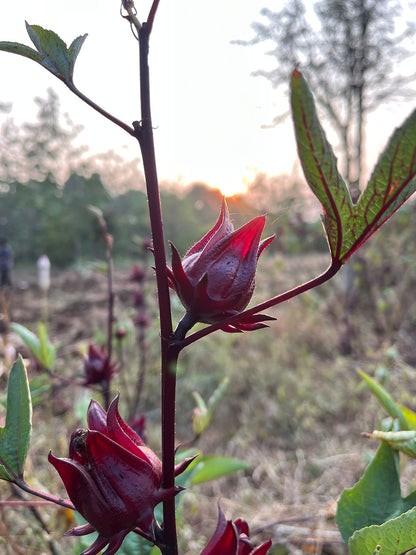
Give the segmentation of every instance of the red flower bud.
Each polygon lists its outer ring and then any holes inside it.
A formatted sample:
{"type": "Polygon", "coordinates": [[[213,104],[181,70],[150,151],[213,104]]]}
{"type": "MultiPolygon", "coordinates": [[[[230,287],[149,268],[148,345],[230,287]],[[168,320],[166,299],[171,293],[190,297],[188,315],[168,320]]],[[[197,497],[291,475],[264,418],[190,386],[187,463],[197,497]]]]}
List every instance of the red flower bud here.
{"type": "Polygon", "coordinates": [[[145,277],[145,271],[143,267],[138,265],[134,265],[131,269],[129,278],[130,280],[141,284],[145,277]]]}
{"type": "MultiPolygon", "coordinates": [[[[219,219],[213,228],[184,255],[183,260],[172,243],[172,269],[168,268],[169,284],[177,293],[183,305],[194,320],[206,323],[215,323],[237,314],[245,309],[253,294],[255,283],[255,275],[258,258],[266,246],[272,242],[274,236],[260,241],[265,223],[265,216],[258,216],[234,232],[228,209],[224,198],[219,219]]],[[[224,331],[242,331],[265,327],[259,322],[272,318],[258,315],[244,318],[231,326],[224,327],[224,331]]]]}
{"type": "Polygon", "coordinates": [[[136,307],[140,308],[144,306],[145,306],[145,299],[144,295],[142,291],[136,291],[134,294],[134,298],[133,302],[136,307]]]}
{"type": "Polygon", "coordinates": [[[102,382],[111,380],[116,371],[115,365],[110,363],[110,361],[103,345],[99,350],[90,344],[88,348],[88,355],[84,356],[84,367],[86,378],[85,377],[84,385],[98,384],[102,382]]]}
{"type": "Polygon", "coordinates": [[[201,553],[201,555],[217,555],[221,552],[221,555],[266,555],[272,544],[271,539],[255,549],[254,549],[249,539],[249,529],[247,524],[244,520],[240,519],[233,522],[231,520],[227,521],[219,505],[219,515],[217,527],[211,539],[208,544],[201,553]]]}
{"type": "MultiPolygon", "coordinates": [[[[69,450],[69,458],[57,458],[50,453],[48,458],[60,475],[70,498],[77,511],[90,523],[70,530],[66,535],[82,535],[97,531],[99,537],[83,554],[96,555],[108,544],[107,555],[116,553],[126,535],[133,530],[154,542],[156,524],[153,512],[155,506],[162,501],[177,494],[183,488],[175,487],[168,489],[161,489],[162,468],[160,459],[122,419],[118,411],[118,397],[111,404],[107,413],[96,401],[91,401],[87,412],[88,430],[78,430],[72,433],[69,450]]],[[[177,469],[177,474],[185,469],[190,460],[186,460],[177,469]]]]}
{"type": "Polygon", "coordinates": [[[121,340],[125,338],[127,334],[127,331],[125,327],[124,326],[120,326],[116,329],[115,334],[116,339],[121,340]]]}

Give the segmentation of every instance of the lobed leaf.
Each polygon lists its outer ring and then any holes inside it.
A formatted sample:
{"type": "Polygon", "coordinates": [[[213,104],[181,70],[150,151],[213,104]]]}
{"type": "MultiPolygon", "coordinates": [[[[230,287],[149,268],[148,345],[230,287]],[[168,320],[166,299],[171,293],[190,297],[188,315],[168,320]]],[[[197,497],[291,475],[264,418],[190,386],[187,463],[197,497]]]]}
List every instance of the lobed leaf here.
{"type": "Polygon", "coordinates": [[[342,253],[342,246],[346,239],[345,235],[349,233],[345,225],[351,218],[353,211],[353,205],[349,191],[337,169],[337,160],[321,126],[317,116],[314,101],[311,93],[305,80],[299,71],[295,70],[292,75],[291,92],[292,109],[298,152],[306,179],[311,189],[321,203],[324,211],[323,222],[333,260],[340,260],[342,253]]]}
{"type": "MultiPolygon", "coordinates": [[[[354,487],[343,492],[338,503],[336,518],[338,527],[343,538],[346,543],[355,532],[369,526],[380,525],[412,509],[416,504],[416,491],[405,498],[401,497],[398,453],[393,450],[386,444],[382,443],[372,461],[359,481],[354,487]]],[[[359,555],[365,555],[363,550],[359,555]]]]}
{"type": "Polygon", "coordinates": [[[7,410],[5,427],[0,428],[0,479],[12,481],[17,477],[23,477],[24,464],[29,446],[31,429],[32,408],[28,380],[26,370],[21,357],[20,356],[13,366],[11,370],[8,383],[7,398],[7,410]]]}
{"type": "Polygon", "coordinates": [[[9,42],[0,42],[0,50],[18,54],[33,60],[39,63],[57,77],[67,84],[72,84],[75,61],[85,40],[87,35],[77,37],[68,48],[66,44],[55,32],[48,30],[36,25],[32,26],[26,23],[27,32],[37,50],[35,50],[19,43],[9,42]]]}
{"type": "Polygon", "coordinates": [[[366,188],[360,197],[355,207],[349,226],[352,234],[345,238],[341,255],[348,257],[364,243],[413,193],[416,189],[416,109],[406,120],[401,127],[395,130],[377,164],[366,188]]]}
{"type": "Polygon", "coordinates": [[[36,25],[31,26],[26,22],[26,26],[29,36],[40,54],[44,56],[41,64],[47,69],[66,83],[72,82],[75,61],[84,41],[85,41],[87,34],[76,38],[68,49],[66,43],[53,31],[44,29],[36,25]]]}
{"type": "Polygon", "coordinates": [[[416,546],[416,508],[414,508],[389,521],[381,525],[375,525],[359,530],[353,534],[349,542],[349,546],[351,555],[398,555],[403,554],[416,546]]]}
{"type": "Polygon", "coordinates": [[[353,205],[348,188],[337,170],[336,158],[321,126],[318,119],[313,98],[306,82],[299,70],[294,70],[292,77],[292,110],[299,156],[308,185],[321,203],[323,208],[323,222],[333,260],[345,262],[413,193],[416,189],[416,109],[393,134],[379,160],[366,188],[358,200],[357,204],[353,205]]]}

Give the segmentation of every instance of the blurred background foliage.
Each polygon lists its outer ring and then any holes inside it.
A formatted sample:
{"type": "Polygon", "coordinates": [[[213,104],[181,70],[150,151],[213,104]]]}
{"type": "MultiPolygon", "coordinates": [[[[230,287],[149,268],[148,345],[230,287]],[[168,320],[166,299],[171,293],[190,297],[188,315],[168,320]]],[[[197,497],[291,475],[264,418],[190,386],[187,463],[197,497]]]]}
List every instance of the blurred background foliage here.
{"type": "MultiPolygon", "coordinates": [[[[179,442],[191,441],[195,391],[207,400],[225,376],[229,379],[226,400],[219,405],[212,424],[197,445],[206,453],[234,456],[250,464],[249,470],[190,489],[185,496],[182,553],[198,553],[215,527],[217,496],[229,514],[247,515],[254,529],[265,526],[264,539],[272,535],[279,553],[295,554],[305,528],[314,538],[315,517],[319,519],[332,547],[322,553],[338,554],[343,552],[330,533],[335,533],[332,504],[344,488],[355,484],[370,456],[371,446],[359,435],[376,427],[382,412],[355,372],[358,367],[382,382],[397,401],[415,410],[416,254],[416,210],[411,200],[359,251],[330,283],[267,312],[278,319],[263,334],[213,334],[198,343],[198,348],[185,350],[179,365],[177,430],[179,442]],[[290,518],[296,523],[289,530],[269,523],[290,518]]],[[[149,444],[159,446],[159,333],[151,256],[141,247],[150,233],[144,184],[138,160],[125,163],[115,152],[87,157],[85,148],[76,146],[75,131],[80,129],[59,113],[59,98],[50,90],[46,98],[35,100],[40,108],[36,122],[17,127],[6,113],[0,135],[0,234],[8,238],[16,254],[15,282],[28,280],[27,287],[13,290],[13,319],[35,331],[41,315],[43,301],[27,270],[43,252],[49,256],[55,273],[49,297],[49,333],[60,351],[54,374],[46,375],[33,364],[30,381],[41,379],[34,416],[34,433],[27,472],[29,479],[59,493],[62,484],[50,473],[45,454],[50,449],[62,456],[67,454],[68,432],[78,426],[90,394],[101,400],[98,390],[83,391],[81,354],[88,343],[103,341],[107,318],[107,277],[90,261],[104,258],[103,239],[95,217],[88,209],[88,204],[100,208],[114,237],[116,312],[117,324],[126,328],[122,357],[116,349],[120,370],[113,387],[123,392],[122,413],[127,414],[137,373],[137,326],[134,322],[136,284],[130,281],[127,267],[140,262],[147,271],[143,286],[148,322],[145,327],[146,376],[139,410],[147,415],[149,444]]],[[[277,238],[260,259],[254,302],[265,300],[321,273],[330,262],[317,204],[295,170],[292,175],[269,176],[258,172],[245,194],[229,198],[228,203],[236,227],[262,211],[268,214],[266,234],[277,233],[277,238]]],[[[201,182],[181,188],[174,183],[162,183],[161,192],[166,238],[174,242],[182,254],[212,226],[218,215],[222,193],[201,182]]],[[[33,547],[32,553],[44,552],[45,538],[19,509],[7,512],[12,536],[33,547]]],[[[54,511],[48,527],[63,533],[72,524],[54,511]]],[[[176,296],[171,295],[175,323],[184,312],[176,296]]],[[[415,489],[414,466],[409,465],[405,478],[408,489],[415,489]]],[[[1,373],[0,383],[4,388],[5,372],[1,373]]],[[[29,358],[22,345],[17,349],[29,358]]]]}
{"type": "MultiPolygon", "coordinates": [[[[143,176],[138,169],[140,160],[126,162],[114,152],[87,156],[87,147],[79,146],[77,138],[83,126],[76,125],[59,111],[59,98],[53,90],[49,89],[45,98],[35,98],[38,111],[36,122],[17,125],[9,114],[10,106],[2,105],[3,123],[0,130],[0,236],[6,236],[14,249],[17,264],[32,264],[41,254],[46,253],[54,267],[66,267],[103,254],[103,245],[95,217],[87,210],[88,204],[100,208],[115,239],[114,255],[119,261],[137,255],[137,242],[150,235],[149,222],[143,176]]],[[[236,227],[261,212],[268,212],[267,234],[278,234],[279,241],[271,246],[271,250],[295,253],[326,249],[325,241],[315,207],[311,220],[311,199],[298,175],[269,176],[259,172],[246,193],[229,198],[229,207],[236,227]]],[[[203,183],[193,183],[185,187],[172,183],[161,183],[161,192],[166,236],[183,253],[210,228],[219,215],[221,192],[203,183]]]]}

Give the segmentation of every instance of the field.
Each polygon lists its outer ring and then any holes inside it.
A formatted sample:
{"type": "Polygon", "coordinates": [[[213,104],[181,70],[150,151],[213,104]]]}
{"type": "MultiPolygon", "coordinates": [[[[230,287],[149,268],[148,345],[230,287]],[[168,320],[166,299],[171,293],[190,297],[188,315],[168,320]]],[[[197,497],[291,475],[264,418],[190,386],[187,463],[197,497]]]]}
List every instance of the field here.
{"type": "MultiPolygon", "coordinates": [[[[181,554],[198,555],[215,528],[218,498],[228,518],[245,517],[249,522],[255,543],[272,536],[275,555],[308,553],[333,555],[347,553],[334,522],[337,497],[358,480],[378,444],[359,435],[377,428],[384,415],[356,374],[357,367],[380,378],[398,402],[411,403],[416,390],[410,321],[398,306],[397,324],[393,324],[393,315],[376,302],[370,303],[371,296],[385,298],[362,282],[363,296],[350,287],[346,271],[329,284],[268,312],[277,318],[267,330],[234,335],[217,332],[185,351],[180,361],[178,381],[177,443],[192,441],[193,391],[207,399],[226,375],[230,380],[229,387],[216,412],[212,424],[196,444],[204,453],[229,455],[247,461],[249,469],[195,487],[184,494],[184,522],[181,535],[181,554]]],[[[1,393],[6,390],[8,365],[6,351],[12,346],[28,360],[30,379],[37,383],[33,419],[33,434],[25,479],[35,487],[66,495],[55,472],[46,461],[50,449],[58,456],[66,456],[70,432],[83,424],[81,419],[91,395],[100,401],[100,391],[84,388],[82,355],[89,343],[105,339],[107,316],[107,276],[95,265],[53,274],[47,305],[37,286],[35,270],[15,270],[10,309],[11,319],[36,331],[39,321],[47,316],[50,339],[58,348],[58,360],[51,375],[45,376],[15,333],[4,334],[0,377],[1,393]]],[[[30,555],[73,553],[74,541],[61,536],[73,523],[71,514],[43,505],[27,508],[3,505],[0,510],[0,551],[8,555],[14,553],[30,555]]],[[[131,410],[132,396],[127,394],[135,387],[138,372],[136,331],[131,321],[135,311],[133,301],[137,285],[129,280],[129,267],[115,268],[115,312],[117,323],[127,330],[120,370],[112,389],[121,391],[121,412],[124,417],[131,410]]],[[[148,317],[152,323],[145,329],[146,373],[139,407],[147,416],[147,441],[156,452],[160,446],[159,432],[158,335],[152,272],[149,268],[145,291],[148,317]]],[[[329,259],[321,254],[309,256],[266,258],[260,264],[256,299],[281,292],[325,270],[329,259]]],[[[21,502],[15,490],[2,481],[0,495],[1,501],[21,502]]],[[[415,487],[413,463],[404,470],[403,492],[415,487]]],[[[180,306],[172,294],[175,318],[180,317],[180,306]]]]}

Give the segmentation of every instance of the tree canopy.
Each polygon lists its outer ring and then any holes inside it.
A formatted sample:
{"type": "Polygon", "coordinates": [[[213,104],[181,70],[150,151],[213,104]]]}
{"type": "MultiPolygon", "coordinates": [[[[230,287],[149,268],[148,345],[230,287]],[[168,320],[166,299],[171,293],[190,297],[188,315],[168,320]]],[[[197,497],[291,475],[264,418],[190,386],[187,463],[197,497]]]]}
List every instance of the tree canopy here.
{"type": "MultiPolygon", "coordinates": [[[[343,171],[346,181],[350,184],[353,197],[358,198],[363,152],[363,138],[366,114],[379,107],[381,103],[416,96],[416,90],[413,86],[416,75],[410,63],[406,66],[403,62],[407,61],[413,53],[408,48],[410,39],[415,35],[416,25],[403,19],[403,4],[397,0],[322,0],[315,2],[313,7],[317,18],[316,24],[312,24],[311,12],[302,0],[288,0],[278,13],[266,8],[260,12],[266,21],[251,24],[255,34],[251,40],[235,41],[243,45],[251,45],[263,42],[272,43],[272,49],[266,53],[275,59],[276,65],[269,71],[259,69],[254,74],[269,79],[274,87],[285,86],[294,67],[300,66],[314,92],[317,103],[337,134],[343,159],[343,171]]],[[[273,124],[278,124],[287,114],[277,114],[273,124]]]]}

